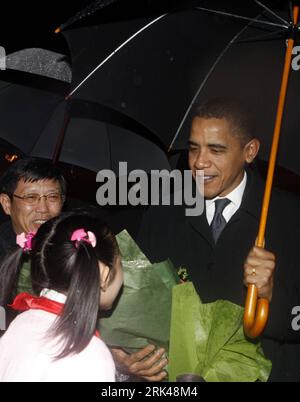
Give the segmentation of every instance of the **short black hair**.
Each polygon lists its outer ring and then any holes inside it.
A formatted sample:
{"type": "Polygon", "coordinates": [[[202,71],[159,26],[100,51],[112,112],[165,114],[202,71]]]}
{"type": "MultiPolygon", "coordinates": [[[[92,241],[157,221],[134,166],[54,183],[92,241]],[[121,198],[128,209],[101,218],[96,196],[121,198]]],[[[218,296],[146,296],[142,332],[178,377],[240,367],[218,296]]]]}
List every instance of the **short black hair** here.
{"type": "Polygon", "coordinates": [[[254,138],[255,129],[254,120],[251,111],[243,104],[238,100],[226,98],[215,98],[210,100],[209,100],[202,104],[197,106],[195,110],[194,117],[209,119],[211,118],[222,119],[226,119],[231,126],[231,130],[232,134],[241,140],[241,146],[245,145],[254,138]]]}
{"type": "Polygon", "coordinates": [[[41,180],[51,180],[58,181],[60,185],[62,195],[65,196],[66,194],[66,182],[60,169],[51,162],[51,161],[39,158],[33,157],[25,157],[13,163],[3,174],[0,179],[0,193],[7,194],[11,199],[20,180],[24,180],[26,182],[35,182],[41,180]]]}

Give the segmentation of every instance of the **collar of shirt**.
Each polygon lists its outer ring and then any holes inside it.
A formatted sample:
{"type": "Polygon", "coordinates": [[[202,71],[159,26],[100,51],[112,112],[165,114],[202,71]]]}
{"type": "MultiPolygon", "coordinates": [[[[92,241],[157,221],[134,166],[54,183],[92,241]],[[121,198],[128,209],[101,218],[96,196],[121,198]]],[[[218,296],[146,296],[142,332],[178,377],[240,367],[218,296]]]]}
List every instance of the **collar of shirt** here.
{"type": "Polygon", "coordinates": [[[215,211],[215,200],[223,198],[228,198],[231,202],[223,209],[223,215],[227,223],[239,208],[241,204],[244,191],[246,187],[247,179],[247,175],[244,171],[244,176],[240,184],[230,193],[225,197],[220,197],[218,196],[213,199],[205,200],[206,206],[206,215],[209,226],[213,219],[215,211]]]}
{"type": "Polygon", "coordinates": [[[47,298],[53,301],[60,303],[65,304],[67,296],[63,294],[51,289],[44,288],[40,293],[40,296],[43,297],[47,298]]]}

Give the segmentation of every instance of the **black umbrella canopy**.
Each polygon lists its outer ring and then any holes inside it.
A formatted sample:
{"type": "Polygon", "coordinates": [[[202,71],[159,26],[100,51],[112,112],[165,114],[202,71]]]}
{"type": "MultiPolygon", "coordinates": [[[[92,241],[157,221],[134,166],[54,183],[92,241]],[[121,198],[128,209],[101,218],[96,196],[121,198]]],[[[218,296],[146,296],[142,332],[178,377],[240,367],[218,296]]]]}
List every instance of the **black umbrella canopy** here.
{"type": "MultiPolygon", "coordinates": [[[[167,12],[171,12],[182,9],[185,9],[200,5],[207,6],[211,5],[211,0],[125,0],[95,0],[90,2],[83,8],[75,14],[69,17],[60,27],[61,31],[71,27],[96,24],[123,20],[128,20],[143,16],[148,17],[162,14],[167,12]]],[[[237,12],[237,10],[246,12],[252,9],[252,4],[248,1],[244,1],[242,4],[236,0],[228,0],[225,5],[223,0],[214,0],[214,5],[219,6],[226,10],[231,11],[233,6],[237,12]]],[[[275,3],[280,4],[286,0],[272,0],[274,5],[275,3]]]]}
{"type": "MultiPolygon", "coordinates": [[[[275,122],[277,103],[280,87],[286,47],[285,39],[263,40],[250,39],[261,36],[261,31],[252,28],[241,35],[240,41],[231,46],[219,62],[201,90],[194,103],[195,105],[216,96],[236,98],[241,101],[252,113],[255,124],[255,135],[261,140],[260,158],[267,160],[269,156],[271,141],[275,122]]],[[[298,103],[300,88],[300,71],[291,71],[281,134],[278,161],[280,165],[300,174],[300,161],[298,156],[300,116],[298,112],[298,103]]],[[[174,143],[174,148],[180,149],[186,148],[190,125],[190,113],[187,117],[174,143]]]]}
{"type": "Polygon", "coordinates": [[[87,5],[85,8],[79,11],[74,15],[72,17],[68,18],[68,20],[57,28],[56,33],[57,33],[75,23],[91,15],[92,15],[98,11],[103,9],[115,3],[118,0],[95,0],[87,5]]]}
{"type": "Polygon", "coordinates": [[[19,150],[18,154],[38,156],[63,162],[96,172],[101,169],[112,169],[118,174],[119,162],[128,162],[128,170],[141,169],[148,171],[152,169],[168,169],[169,165],[165,153],[154,144],[156,137],[148,130],[140,124],[126,116],[96,103],[75,100],[67,101],[64,96],[70,91],[70,84],[64,81],[69,77],[71,72],[68,66],[58,54],[51,52],[38,52],[39,57],[37,63],[32,55],[37,53],[35,49],[26,49],[9,57],[9,67],[19,68],[28,71],[8,70],[0,72],[0,136],[4,145],[8,143],[14,146],[19,150]],[[49,78],[49,75],[59,77],[59,79],[49,78]],[[23,59],[20,55],[28,55],[23,59]]]}
{"type": "Polygon", "coordinates": [[[74,93],[74,97],[96,101],[116,109],[138,120],[155,133],[164,133],[164,142],[169,144],[191,99],[215,60],[217,54],[221,53],[227,43],[243,25],[238,21],[230,22],[226,38],[222,37],[224,29],[223,23],[215,26],[214,17],[205,15],[197,10],[191,10],[176,14],[172,14],[160,17],[147,19],[138,19],[74,30],[65,33],[70,45],[73,61],[73,82],[71,86],[75,87],[102,62],[101,67],[74,93]],[[106,61],[108,57],[130,38],[142,29],[145,29],[106,61]],[[210,38],[216,34],[222,39],[217,42],[215,47],[210,38]]]}
{"type": "Polygon", "coordinates": [[[6,70],[0,72],[0,138],[15,146],[21,151],[26,154],[30,153],[53,112],[57,105],[64,102],[64,97],[69,90],[69,83],[58,80],[21,71],[6,70]]]}
{"type": "Polygon", "coordinates": [[[25,48],[27,49],[22,49],[7,55],[6,60],[6,69],[22,71],[67,82],[71,82],[72,74],[70,65],[66,56],[62,54],[46,49],[40,48],[25,48]]]}
{"type": "Polygon", "coordinates": [[[60,161],[95,171],[102,169],[111,169],[118,173],[118,162],[123,161],[128,161],[128,170],[141,169],[147,170],[169,168],[166,155],[159,147],[154,144],[152,133],[147,131],[144,127],[129,118],[111,110],[90,102],[74,101],[67,101],[63,98],[69,90],[69,84],[61,81],[20,71],[2,71],[0,75],[0,120],[0,138],[15,147],[23,154],[53,159],[56,149],[62,134],[62,145],[58,157],[60,161]]]}
{"type": "Polygon", "coordinates": [[[36,142],[34,147],[31,151],[31,155],[46,158],[51,158],[55,151],[58,140],[58,135],[63,128],[63,142],[59,156],[59,161],[78,166],[96,172],[103,169],[113,170],[119,176],[119,162],[127,162],[128,172],[137,169],[141,169],[147,172],[153,169],[170,169],[166,154],[154,143],[137,133],[139,126],[127,119],[118,120],[118,115],[105,108],[101,108],[88,102],[74,101],[59,104],[36,142]],[[62,123],[65,119],[67,123],[64,129],[62,123]]]}
{"type": "MultiPolygon", "coordinates": [[[[176,148],[184,147],[188,131],[190,113],[194,104],[208,98],[227,95],[234,97],[241,97],[253,106],[258,122],[258,133],[268,133],[264,139],[263,156],[267,154],[273,129],[273,118],[275,117],[277,96],[280,83],[285,41],[256,40],[251,37],[273,34],[266,39],[274,39],[273,31],[289,31],[282,27],[286,23],[267,11],[255,1],[244,2],[242,6],[237,2],[226,2],[226,7],[221,7],[220,2],[199,2],[193,2],[194,8],[169,13],[131,18],[116,19],[110,23],[106,21],[93,26],[85,26],[65,31],[73,59],[73,76],[71,98],[78,98],[100,103],[127,115],[139,122],[158,137],[167,148],[171,145],[176,148]],[[207,7],[262,20],[266,23],[253,24],[251,21],[203,11],[200,7],[207,7]],[[247,38],[248,43],[239,43],[247,38]]],[[[297,130],[297,116],[290,116],[296,106],[291,107],[285,124],[288,132],[297,130]]],[[[297,84],[292,76],[288,103],[295,105],[293,94],[297,93],[297,84]]],[[[290,164],[290,157],[280,157],[280,162],[295,171],[300,172],[297,162],[290,164]]],[[[288,7],[287,12],[280,17],[289,21],[288,7]]],[[[284,147],[290,148],[290,138],[284,147]]]]}

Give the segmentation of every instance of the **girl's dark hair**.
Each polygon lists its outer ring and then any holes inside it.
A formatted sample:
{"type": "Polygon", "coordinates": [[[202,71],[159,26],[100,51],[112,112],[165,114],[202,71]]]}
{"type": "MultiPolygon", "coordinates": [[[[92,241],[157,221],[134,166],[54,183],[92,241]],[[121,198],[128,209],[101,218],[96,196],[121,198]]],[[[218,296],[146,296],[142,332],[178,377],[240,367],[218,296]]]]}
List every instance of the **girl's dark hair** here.
{"type": "MultiPolygon", "coordinates": [[[[63,311],[56,321],[51,333],[63,342],[63,347],[57,358],[61,358],[71,354],[78,353],[86,347],[95,333],[99,307],[101,281],[98,262],[100,261],[109,267],[113,275],[116,258],[119,254],[118,246],[115,238],[108,226],[97,218],[87,213],[67,212],[48,221],[40,227],[32,242],[31,261],[31,270],[32,288],[37,294],[44,288],[52,289],[67,295],[63,311]],[[76,230],[82,228],[86,231],[91,231],[96,235],[97,243],[95,247],[83,241],[76,244],[71,239],[72,233],[76,230]]],[[[11,283],[10,289],[15,285],[19,270],[16,266],[21,261],[16,258],[16,254],[11,254],[6,261],[6,266],[11,266],[4,269],[9,277],[0,276],[0,286],[4,289],[4,282],[11,283]]],[[[5,298],[0,297],[0,301],[5,303],[9,298],[8,291],[5,298]]]]}

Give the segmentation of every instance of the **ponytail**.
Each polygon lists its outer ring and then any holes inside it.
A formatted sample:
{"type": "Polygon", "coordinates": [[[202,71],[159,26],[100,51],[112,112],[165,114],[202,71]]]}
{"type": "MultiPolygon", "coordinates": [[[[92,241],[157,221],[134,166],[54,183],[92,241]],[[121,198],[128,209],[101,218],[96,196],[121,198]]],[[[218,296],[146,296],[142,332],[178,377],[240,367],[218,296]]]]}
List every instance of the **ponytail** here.
{"type": "Polygon", "coordinates": [[[57,321],[53,329],[53,335],[65,341],[62,349],[56,359],[62,358],[70,354],[79,353],[87,346],[94,335],[98,316],[99,304],[100,272],[97,258],[91,245],[88,245],[81,241],[73,259],[68,263],[74,266],[69,268],[73,271],[66,301],[62,314],[57,321]]]}

